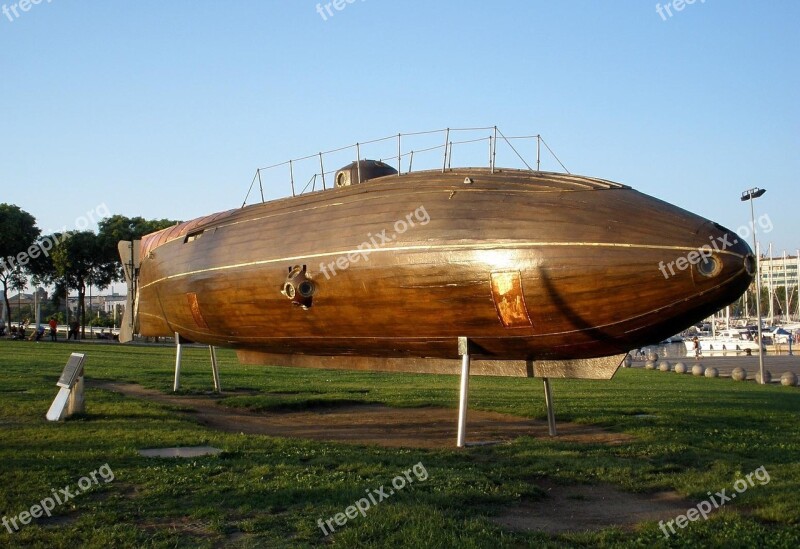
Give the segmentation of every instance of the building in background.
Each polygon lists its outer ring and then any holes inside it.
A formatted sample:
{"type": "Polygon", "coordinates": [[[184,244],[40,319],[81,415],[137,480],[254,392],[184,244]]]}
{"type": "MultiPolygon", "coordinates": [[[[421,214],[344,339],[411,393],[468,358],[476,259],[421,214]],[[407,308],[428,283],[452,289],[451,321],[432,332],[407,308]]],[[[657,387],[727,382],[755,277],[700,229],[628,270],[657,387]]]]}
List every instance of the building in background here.
{"type": "Polygon", "coordinates": [[[798,289],[800,285],[798,278],[800,274],[800,260],[797,256],[782,255],[778,257],[761,257],[759,267],[762,287],[767,289],[769,300],[764,316],[771,321],[771,317],[780,316],[785,316],[788,310],[788,317],[800,318],[800,311],[798,307],[798,289]]]}

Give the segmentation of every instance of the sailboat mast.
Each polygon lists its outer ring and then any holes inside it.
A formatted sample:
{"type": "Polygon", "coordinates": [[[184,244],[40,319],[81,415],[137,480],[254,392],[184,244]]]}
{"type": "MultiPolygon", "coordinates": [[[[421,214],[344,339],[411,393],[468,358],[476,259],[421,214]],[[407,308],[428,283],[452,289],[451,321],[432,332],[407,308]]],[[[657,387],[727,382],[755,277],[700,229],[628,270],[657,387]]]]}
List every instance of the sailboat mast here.
{"type": "Polygon", "coordinates": [[[784,287],[785,301],[784,318],[785,322],[789,322],[790,313],[789,312],[789,283],[787,265],[787,259],[786,252],[784,249],[783,254],[783,269],[784,277],[783,275],[784,287]]]}
{"type": "Polygon", "coordinates": [[[769,256],[768,287],[769,306],[769,310],[770,326],[774,325],[773,288],[773,271],[774,263],[772,257],[773,256],[772,243],[770,243],[768,248],[769,256]]]}

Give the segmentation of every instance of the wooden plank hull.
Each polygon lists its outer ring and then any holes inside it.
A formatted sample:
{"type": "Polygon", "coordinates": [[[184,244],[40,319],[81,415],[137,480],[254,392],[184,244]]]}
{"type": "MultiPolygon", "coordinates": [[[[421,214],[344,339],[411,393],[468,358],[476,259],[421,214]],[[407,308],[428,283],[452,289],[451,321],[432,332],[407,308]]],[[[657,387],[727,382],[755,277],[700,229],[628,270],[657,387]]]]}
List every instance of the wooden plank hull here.
{"type": "Polygon", "coordinates": [[[481,357],[513,360],[553,360],[603,357],[662,340],[735,300],[752,281],[751,250],[733,233],[705,219],[619,184],[579,176],[507,170],[460,169],[383,177],[355,185],[242,208],[179,225],[144,238],[136,306],[139,331],[144,336],[166,336],[177,332],[192,341],[262,353],[345,356],[458,358],[457,337],[468,337],[481,357]],[[296,306],[283,292],[290,270],[303,267],[313,285],[310,307],[296,306]],[[711,246],[717,273],[707,276],[695,265],[680,261],[707,244],[711,246]]]}

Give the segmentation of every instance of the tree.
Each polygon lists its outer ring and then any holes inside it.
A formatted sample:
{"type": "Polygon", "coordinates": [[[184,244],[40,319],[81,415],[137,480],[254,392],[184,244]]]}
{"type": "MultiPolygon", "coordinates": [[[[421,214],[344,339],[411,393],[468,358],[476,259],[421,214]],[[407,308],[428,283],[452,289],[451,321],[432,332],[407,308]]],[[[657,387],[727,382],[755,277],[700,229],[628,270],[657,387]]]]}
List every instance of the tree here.
{"type": "Polygon", "coordinates": [[[84,328],[86,323],[85,312],[85,299],[87,283],[102,289],[108,287],[114,279],[116,274],[116,263],[107,260],[102,253],[100,239],[95,233],[88,231],[68,233],[68,237],[62,238],[53,250],[52,255],[53,264],[56,278],[52,281],[56,284],[57,288],[62,285],[69,289],[75,289],[78,293],[78,316],[81,320],[81,324],[84,328]]]}
{"type": "Polygon", "coordinates": [[[27,272],[27,266],[32,256],[39,256],[43,250],[34,244],[42,232],[36,225],[36,219],[30,214],[17,206],[3,203],[0,207],[0,281],[3,287],[3,302],[9,314],[7,320],[9,331],[11,326],[8,292],[9,287],[18,287],[27,272]]]}
{"type": "Polygon", "coordinates": [[[123,280],[122,265],[118,252],[118,243],[123,240],[130,241],[137,240],[148,234],[176,225],[179,221],[165,219],[155,220],[146,220],[141,217],[130,218],[120,215],[115,215],[102,220],[98,224],[98,235],[102,256],[105,261],[116,263],[116,268],[114,280],[123,280]]]}

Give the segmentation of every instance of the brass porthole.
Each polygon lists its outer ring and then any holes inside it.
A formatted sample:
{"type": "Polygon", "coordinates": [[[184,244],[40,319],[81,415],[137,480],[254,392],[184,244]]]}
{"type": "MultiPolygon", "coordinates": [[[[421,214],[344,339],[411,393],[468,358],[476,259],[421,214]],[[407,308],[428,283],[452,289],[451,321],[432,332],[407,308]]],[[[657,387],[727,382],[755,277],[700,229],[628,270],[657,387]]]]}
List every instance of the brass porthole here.
{"type": "Polygon", "coordinates": [[[717,276],[722,271],[722,263],[718,257],[714,256],[702,256],[700,261],[697,264],[697,270],[699,274],[708,278],[717,276]]]}

